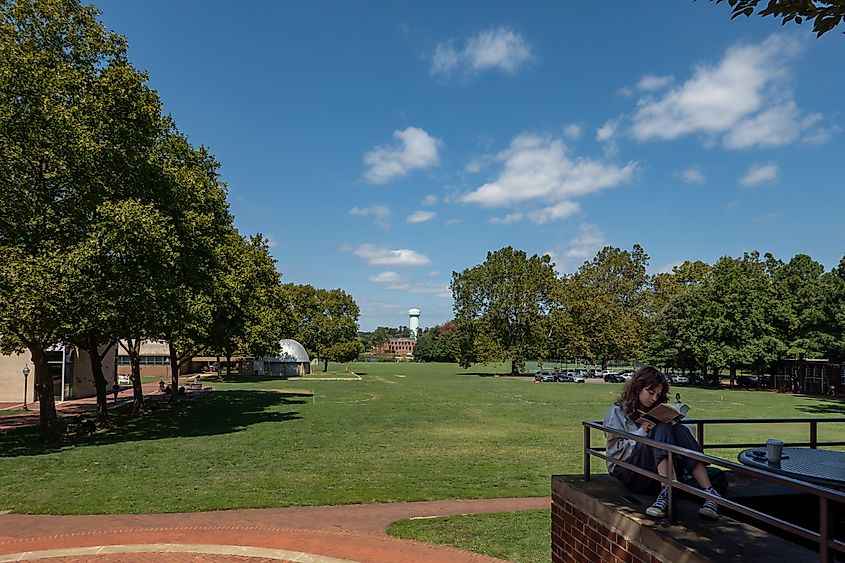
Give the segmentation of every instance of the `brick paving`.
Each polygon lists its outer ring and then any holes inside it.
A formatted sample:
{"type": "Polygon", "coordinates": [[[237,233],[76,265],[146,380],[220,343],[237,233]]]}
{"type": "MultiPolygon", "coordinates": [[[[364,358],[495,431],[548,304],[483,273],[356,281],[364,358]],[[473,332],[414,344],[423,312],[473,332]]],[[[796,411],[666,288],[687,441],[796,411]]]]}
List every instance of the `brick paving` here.
{"type": "MultiPolygon", "coordinates": [[[[384,531],[389,523],[405,518],[548,508],[550,501],[547,497],[532,498],[429,501],[408,503],[239,510],[172,514],[63,516],[2,514],[0,518],[0,557],[26,552],[104,546],[139,546],[153,544],[235,546],[284,550],[310,556],[288,560],[318,562],[327,557],[349,561],[410,563],[415,562],[489,562],[497,559],[449,548],[388,537],[384,531]]],[[[160,553],[122,553],[117,560],[113,554],[74,556],[50,561],[162,561],[160,553]]],[[[193,553],[193,559],[175,557],[179,561],[192,560],[237,561],[233,555],[193,553]]]]}

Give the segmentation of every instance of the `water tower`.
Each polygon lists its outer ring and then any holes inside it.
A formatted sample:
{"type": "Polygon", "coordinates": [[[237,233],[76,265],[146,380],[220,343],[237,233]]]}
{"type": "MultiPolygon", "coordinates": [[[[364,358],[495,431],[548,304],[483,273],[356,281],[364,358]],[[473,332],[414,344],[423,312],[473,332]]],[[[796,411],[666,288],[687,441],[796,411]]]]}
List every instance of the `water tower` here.
{"type": "Polygon", "coordinates": [[[412,338],[416,338],[418,333],[419,327],[419,319],[421,312],[418,308],[412,308],[408,311],[409,317],[409,327],[412,337],[412,338]]]}

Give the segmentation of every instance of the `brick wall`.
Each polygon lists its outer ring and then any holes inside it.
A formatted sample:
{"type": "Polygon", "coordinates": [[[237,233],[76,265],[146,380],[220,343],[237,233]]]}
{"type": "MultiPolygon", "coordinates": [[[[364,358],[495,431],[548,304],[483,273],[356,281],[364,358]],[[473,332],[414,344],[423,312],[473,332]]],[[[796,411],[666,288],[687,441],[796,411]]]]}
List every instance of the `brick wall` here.
{"type": "Polygon", "coordinates": [[[552,498],[552,522],[551,526],[552,544],[552,563],[664,563],[666,560],[649,551],[642,545],[627,539],[606,524],[583,511],[567,499],[553,491],[552,498]]]}

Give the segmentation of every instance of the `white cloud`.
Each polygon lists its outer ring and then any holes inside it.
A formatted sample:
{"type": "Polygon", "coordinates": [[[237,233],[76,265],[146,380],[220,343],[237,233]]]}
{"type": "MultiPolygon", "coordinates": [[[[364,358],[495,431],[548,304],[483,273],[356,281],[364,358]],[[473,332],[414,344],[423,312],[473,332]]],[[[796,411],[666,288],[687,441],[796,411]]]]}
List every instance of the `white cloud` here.
{"type": "Polygon", "coordinates": [[[700,169],[696,167],[691,167],[682,171],[680,174],[681,177],[684,182],[692,184],[704,184],[707,180],[706,176],[702,173],[700,169]]]}
{"type": "Polygon", "coordinates": [[[375,224],[383,228],[388,228],[389,226],[388,220],[390,216],[390,211],[388,207],[384,205],[377,205],[375,206],[367,207],[363,208],[355,207],[349,210],[348,214],[355,216],[372,216],[375,224]]]}
{"type": "Polygon", "coordinates": [[[764,183],[769,183],[773,182],[777,179],[779,170],[777,164],[773,163],[767,163],[765,164],[757,164],[750,166],[745,175],[740,179],[739,183],[744,186],[755,186],[764,183]]]}
{"type": "Polygon", "coordinates": [[[277,246],[278,242],[270,235],[266,235],[267,243],[269,248],[273,248],[277,246]]]}
{"type": "Polygon", "coordinates": [[[419,266],[428,264],[430,261],[428,257],[413,250],[407,249],[390,249],[389,247],[369,244],[364,244],[353,250],[353,254],[364,259],[371,265],[419,266]]]}
{"type": "Polygon", "coordinates": [[[406,221],[409,223],[421,223],[429,221],[435,217],[435,212],[419,210],[413,213],[407,217],[406,221]]]}
{"type": "Polygon", "coordinates": [[[662,76],[658,76],[651,74],[646,74],[641,77],[637,84],[636,88],[641,91],[652,92],[664,89],[674,82],[674,78],[672,75],[662,76]]]}
{"type": "Polygon", "coordinates": [[[500,224],[507,225],[524,220],[524,214],[521,212],[514,212],[516,213],[509,214],[503,217],[492,217],[488,219],[488,222],[495,224],[500,224]]]}
{"type": "Polygon", "coordinates": [[[392,147],[376,147],[364,156],[364,162],[368,169],[364,175],[365,179],[374,184],[381,184],[398,177],[406,175],[410,170],[427,168],[438,164],[439,160],[438,151],[441,141],[432,137],[424,130],[414,127],[409,127],[401,131],[397,130],[393,135],[398,143],[392,147]]]}
{"type": "Polygon", "coordinates": [[[416,294],[431,294],[437,297],[451,299],[452,295],[451,290],[447,284],[441,284],[419,283],[415,285],[408,283],[399,283],[395,284],[386,285],[385,289],[397,291],[404,291],[416,294]]]}
{"type": "Polygon", "coordinates": [[[633,118],[632,135],[640,141],[655,139],[666,140],[693,134],[703,135],[706,143],[712,144],[718,139],[728,149],[741,149],[759,146],[777,146],[792,143],[821,118],[818,114],[805,115],[796,105],[788,82],[790,78],[790,65],[802,49],[799,41],[794,36],[774,35],[759,44],[735,45],[727,50],[721,61],[715,65],[701,65],[695,68],[691,77],[659,98],[646,97],[639,101],[638,108],[633,118]]]}
{"type": "Polygon", "coordinates": [[[571,201],[562,201],[554,205],[539,210],[529,215],[530,219],[537,224],[544,224],[551,221],[562,220],[580,211],[580,205],[571,201]]]}
{"type": "Polygon", "coordinates": [[[437,196],[433,195],[428,195],[422,200],[422,204],[428,206],[436,205],[438,201],[438,200],[437,196]]]}
{"type": "Polygon", "coordinates": [[[497,155],[496,159],[503,163],[503,169],[497,179],[481,186],[460,198],[462,202],[478,204],[487,207],[504,207],[536,200],[552,205],[570,201],[575,197],[628,182],[632,179],[637,168],[637,163],[632,161],[621,167],[585,158],[572,158],[567,155],[564,143],[560,139],[548,138],[525,134],[514,138],[508,148],[497,155]]]}
{"type": "Polygon", "coordinates": [[[573,124],[569,124],[564,127],[563,132],[565,137],[571,140],[577,140],[581,137],[582,131],[581,125],[573,124]]]}
{"type": "Polygon", "coordinates": [[[790,100],[784,103],[762,111],[737,123],[736,127],[725,135],[723,141],[726,148],[741,149],[757,146],[778,146],[791,143],[798,139],[803,131],[810,128],[821,119],[821,115],[815,114],[803,117],[795,102],[790,100]]]}
{"type": "Polygon", "coordinates": [[[808,132],[806,136],[801,139],[805,143],[815,145],[823,144],[827,142],[836,134],[842,130],[838,125],[830,125],[828,126],[822,126],[808,132]]]}
{"type": "Polygon", "coordinates": [[[531,47],[522,35],[507,27],[498,28],[481,31],[469,37],[464,43],[463,48],[456,49],[454,40],[438,44],[432,56],[432,75],[449,75],[459,71],[478,73],[488,70],[498,70],[513,74],[532,59],[531,47]]]}
{"type": "Polygon", "coordinates": [[[615,136],[618,125],[618,120],[610,119],[596,131],[596,140],[600,142],[605,142],[611,140],[615,136]]]}
{"type": "Polygon", "coordinates": [[[570,241],[568,250],[563,255],[566,259],[573,260],[585,260],[594,256],[605,244],[605,240],[603,234],[596,225],[588,224],[582,224],[580,227],[580,232],[578,236],[570,241]]]}
{"type": "Polygon", "coordinates": [[[439,271],[431,271],[427,273],[427,276],[432,277],[436,277],[439,275],[439,271]]]}
{"type": "Polygon", "coordinates": [[[778,218],[778,213],[771,212],[765,214],[759,215],[752,218],[752,221],[756,223],[764,223],[772,221],[778,218]]]}
{"type": "Polygon", "coordinates": [[[458,224],[462,223],[462,219],[457,218],[453,218],[453,219],[446,220],[443,225],[449,226],[458,224]]]}
{"type": "Polygon", "coordinates": [[[368,279],[371,281],[379,283],[395,283],[401,280],[400,276],[396,272],[390,271],[387,271],[371,276],[368,279]]]}

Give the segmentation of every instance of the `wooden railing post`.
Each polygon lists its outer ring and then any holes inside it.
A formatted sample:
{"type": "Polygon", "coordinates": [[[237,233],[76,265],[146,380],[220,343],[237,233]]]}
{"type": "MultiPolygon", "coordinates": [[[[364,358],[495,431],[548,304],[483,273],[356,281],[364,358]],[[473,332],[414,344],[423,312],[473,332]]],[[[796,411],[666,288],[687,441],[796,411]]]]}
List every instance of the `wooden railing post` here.
{"type": "Polygon", "coordinates": [[[676,520],[675,507],[675,494],[673,485],[673,481],[675,477],[673,452],[667,450],[668,455],[666,459],[668,464],[667,469],[668,485],[668,520],[670,524],[675,524],[676,520]]]}
{"type": "Polygon", "coordinates": [[[810,423],[810,437],[809,435],[810,447],[812,449],[817,449],[817,444],[818,440],[817,438],[818,424],[818,420],[811,420],[810,423]]]}
{"type": "Polygon", "coordinates": [[[833,561],[832,556],[832,551],[829,546],[832,524],[832,519],[828,499],[824,497],[819,497],[819,537],[820,559],[820,563],[829,563],[833,561]]]}

